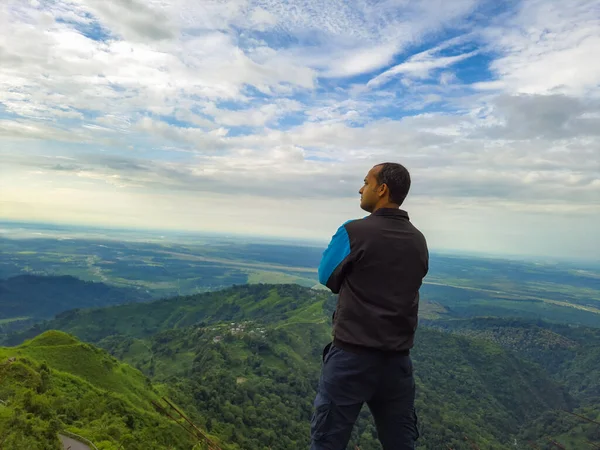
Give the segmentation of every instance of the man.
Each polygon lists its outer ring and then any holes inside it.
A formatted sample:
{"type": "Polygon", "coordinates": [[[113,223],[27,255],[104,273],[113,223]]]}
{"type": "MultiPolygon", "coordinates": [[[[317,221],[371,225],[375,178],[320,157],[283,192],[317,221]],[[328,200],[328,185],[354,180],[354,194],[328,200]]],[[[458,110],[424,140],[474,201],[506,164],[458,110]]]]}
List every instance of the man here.
{"type": "Polygon", "coordinates": [[[428,251],[425,238],[410,222],[407,213],[400,208],[410,188],[410,174],[401,164],[383,163],[374,167],[369,171],[359,192],[361,196],[361,208],[371,214],[364,218],[347,222],[338,229],[324,253],[319,269],[319,281],[339,296],[333,319],[333,342],[324,349],[322,371],[311,424],[311,450],[346,450],[354,423],[365,401],[375,420],[379,438],[384,450],[413,450],[419,436],[414,406],[415,388],[412,363],[409,355],[417,325],[419,289],[428,271],[428,251]]]}

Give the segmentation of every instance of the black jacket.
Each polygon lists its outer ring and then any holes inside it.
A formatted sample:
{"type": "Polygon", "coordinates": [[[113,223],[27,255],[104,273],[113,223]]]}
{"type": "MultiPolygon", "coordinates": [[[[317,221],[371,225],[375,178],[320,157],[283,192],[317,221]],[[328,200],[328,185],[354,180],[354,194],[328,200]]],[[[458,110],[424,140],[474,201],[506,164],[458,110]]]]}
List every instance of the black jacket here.
{"type": "Polygon", "coordinates": [[[383,208],[362,219],[347,222],[339,228],[324,253],[319,269],[319,281],[339,296],[333,323],[334,345],[350,351],[365,351],[374,350],[407,352],[413,347],[418,318],[419,288],[428,271],[429,254],[424,236],[409,220],[408,214],[404,210],[383,208]]]}

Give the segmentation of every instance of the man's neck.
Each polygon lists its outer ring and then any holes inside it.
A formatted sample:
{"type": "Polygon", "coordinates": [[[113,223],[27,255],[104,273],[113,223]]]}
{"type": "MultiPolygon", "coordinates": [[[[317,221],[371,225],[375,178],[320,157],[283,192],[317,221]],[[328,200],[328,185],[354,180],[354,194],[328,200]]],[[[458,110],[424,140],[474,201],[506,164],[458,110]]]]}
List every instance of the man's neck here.
{"type": "Polygon", "coordinates": [[[382,209],[397,209],[401,206],[399,205],[394,203],[388,202],[385,203],[381,205],[377,205],[373,210],[372,213],[375,213],[377,210],[382,209]]]}

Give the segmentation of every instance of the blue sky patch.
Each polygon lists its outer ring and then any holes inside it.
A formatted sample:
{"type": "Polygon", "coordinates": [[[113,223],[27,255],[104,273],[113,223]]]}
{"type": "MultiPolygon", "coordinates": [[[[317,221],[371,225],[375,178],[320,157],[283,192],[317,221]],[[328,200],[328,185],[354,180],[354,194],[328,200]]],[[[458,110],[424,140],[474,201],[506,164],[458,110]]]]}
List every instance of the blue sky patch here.
{"type": "Polygon", "coordinates": [[[86,24],[79,22],[66,20],[61,18],[57,18],[56,21],[58,23],[62,23],[67,24],[89,39],[96,41],[107,41],[113,37],[113,35],[88,13],[84,18],[92,20],[90,23],[86,24]]]}

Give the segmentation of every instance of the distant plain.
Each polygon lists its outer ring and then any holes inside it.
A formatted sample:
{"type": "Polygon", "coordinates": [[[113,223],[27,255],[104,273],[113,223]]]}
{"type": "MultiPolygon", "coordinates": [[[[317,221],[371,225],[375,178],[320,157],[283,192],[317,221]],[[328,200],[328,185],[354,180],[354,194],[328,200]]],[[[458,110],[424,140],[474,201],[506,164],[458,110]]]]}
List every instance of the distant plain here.
{"type": "MultiPolygon", "coordinates": [[[[317,268],[325,245],[310,242],[298,243],[247,237],[182,233],[165,234],[130,230],[99,230],[86,228],[7,223],[0,223],[0,280],[24,274],[49,275],[70,275],[86,281],[102,282],[113,286],[138,290],[153,298],[159,298],[219,290],[232,285],[248,284],[294,284],[321,289],[317,276],[317,268]]],[[[600,268],[567,262],[510,260],[498,258],[443,254],[432,250],[429,273],[422,289],[421,315],[422,319],[479,317],[484,316],[528,318],[600,327],[600,268]]],[[[0,323],[27,318],[0,317],[0,323]]]]}

